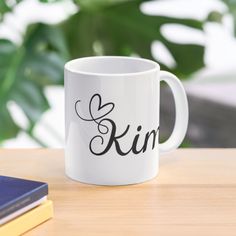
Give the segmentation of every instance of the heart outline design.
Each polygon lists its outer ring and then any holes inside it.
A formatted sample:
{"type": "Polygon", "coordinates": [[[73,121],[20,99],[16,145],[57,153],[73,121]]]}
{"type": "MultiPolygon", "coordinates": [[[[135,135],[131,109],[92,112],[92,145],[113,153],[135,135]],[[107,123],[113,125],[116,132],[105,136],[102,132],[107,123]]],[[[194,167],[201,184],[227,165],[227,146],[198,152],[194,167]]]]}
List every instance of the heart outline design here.
{"type": "Polygon", "coordinates": [[[96,121],[104,117],[110,113],[111,113],[115,106],[115,104],[111,102],[106,103],[102,105],[102,99],[100,95],[101,94],[96,93],[98,94],[95,94],[91,97],[89,105],[89,111],[91,116],[93,120],[97,123],[96,121]],[[106,107],[111,105],[112,106],[110,110],[109,110],[104,114],[98,117],[94,117],[92,113],[92,103],[95,97],[98,97],[98,108],[97,110],[99,111],[106,107]]]}
{"type": "Polygon", "coordinates": [[[109,129],[106,124],[101,123],[105,120],[103,119],[101,119],[113,111],[115,104],[111,102],[106,103],[102,105],[102,99],[100,95],[101,94],[95,93],[91,98],[89,104],[89,113],[91,118],[85,118],[81,116],[79,111],[77,109],[77,104],[82,101],[81,100],[77,100],[75,103],[75,111],[78,117],[83,120],[86,121],[94,121],[98,126],[98,128],[99,132],[104,134],[108,133],[109,129]],[[101,115],[97,117],[94,117],[92,110],[92,103],[94,99],[94,98],[98,97],[98,106],[97,111],[101,111],[104,108],[108,106],[111,106],[110,110],[109,110],[104,114],[101,115]],[[101,128],[105,128],[107,130],[103,131],[101,130],[101,128]],[[98,121],[99,120],[101,121],[98,121]]]}

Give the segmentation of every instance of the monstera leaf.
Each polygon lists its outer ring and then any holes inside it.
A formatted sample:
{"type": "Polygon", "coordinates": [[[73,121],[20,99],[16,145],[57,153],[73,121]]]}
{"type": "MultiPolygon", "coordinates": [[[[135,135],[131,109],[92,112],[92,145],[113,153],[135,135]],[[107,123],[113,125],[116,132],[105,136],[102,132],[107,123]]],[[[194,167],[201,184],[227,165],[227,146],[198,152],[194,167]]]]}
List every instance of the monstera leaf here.
{"type": "Polygon", "coordinates": [[[171,42],[162,35],[160,30],[163,25],[172,23],[179,24],[197,29],[202,29],[202,22],[196,20],[186,19],[181,19],[163,16],[152,16],[143,14],[140,9],[140,4],[145,1],[135,0],[128,1],[126,0],[100,0],[96,1],[82,0],[76,0],[81,7],[80,11],[65,22],[62,26],[69,45],[72,58],[98,54],[107,55],[129,55],[136,54],[142,57],[154,59],[151,52],[151,45],[153,41],[158,40],[162,42],[169,50],[176,62],[177,66],[173,69],[167,68],[164,64],[161,68],[170,70],[185,79],[190,74],[204,66],[203,59],[204,50],[203,46],[190,44],[179,44],[171,42]]]}
{"type": "Polygon", "coordinates": [[[39,23],[38,25],[30,26],[24,40],[23,45],[17,46],[7,40],[0,40],[0,122],[0,141],[14,137],[22,128],[15,123],[13,118],[14,114],[10,114],[8,107],[10,101],[14,102],[21,108],[28,120],[29,125],[26,130],[32,137],[32,128],[40,118],[43,112],[49,108],[49,104],[45,96],[44,91],[45,86],[63,83],[63,67],[64,63],[68,58],[67,51],[64,44],[63,37],[60,32],[56,27],[50,27],[39,23]]]}
{"type": "MultiPolygon", "coordinates": [[[[33,134],[33,129],[43,113],[50,107],[44,92],[46,86],[63,84],[63,66],[66,60],[84,56],[99,55],[135,55],[147,58],[154,59],[151,50],[151,45],[153,41],[157,40],[162,42],[171,53],[176,62],[176,67],[172,68],[168,68],[163,64],[161,69],[167,69],[175,73],[183,79],[187,77],[192,73],[204,66],[203,59],[204,48],[200,45],[188,44],[178,44],[171,41],[164,37],[161,33],[161,28],[167,24],[179,24],[201,30],[202,28],[202,22],[190,19],[181,19],[163,16],[153,16],[144,14],[140,9],[140,4],[146,1],[142,0],[74,0],[74,3],[78,5],[78,11],[73,15],[63,22],[57,25],[51,25],[37,24],[29,26],[26,33],[23,37],[23,44],[17,45],[7,40],[0,40],[0,142],[7,139],[14,137],[21,131],[27,132],[31,137],[36,139],[33,134]],[[28,127],[21,127],[14,119],[14,115],[9,110],[10,101],[16,103],[24,113],[29,122],[28,127]]],[[[13,5],[9,6],[10,1],[0,1],[0,22],[4,13],[12,10],[17,3],[21,4],[21,0],[15,0],[13,5]]],[[[45,4],[59,1],[61,0],[37,0],[45,4]]],[[[44,145],[39,139],[37,141],[44,145]]]]}

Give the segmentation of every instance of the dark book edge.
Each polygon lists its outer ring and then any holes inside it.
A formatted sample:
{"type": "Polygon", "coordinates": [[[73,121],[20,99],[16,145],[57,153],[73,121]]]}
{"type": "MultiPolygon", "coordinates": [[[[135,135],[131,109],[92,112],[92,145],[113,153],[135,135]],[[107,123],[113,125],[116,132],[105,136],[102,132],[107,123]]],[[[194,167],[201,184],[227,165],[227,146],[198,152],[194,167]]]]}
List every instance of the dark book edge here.
{"type": "Polygon", "coordinates": [[[46,183],[42,183],[42,185],[36,188],[9,202],[2,207],[0,213],[0,219],[5,217],[14,212],[36,201],[48,195],[48,184],[46,183]]]}

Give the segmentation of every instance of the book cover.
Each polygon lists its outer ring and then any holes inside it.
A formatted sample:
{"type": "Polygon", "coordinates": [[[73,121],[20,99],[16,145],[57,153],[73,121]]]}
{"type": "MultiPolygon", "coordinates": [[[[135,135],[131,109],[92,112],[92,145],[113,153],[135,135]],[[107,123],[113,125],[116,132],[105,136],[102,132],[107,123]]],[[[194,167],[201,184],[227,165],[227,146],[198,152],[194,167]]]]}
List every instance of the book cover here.
{"type": "Polygon", "coordinates": [[[0,176],[0,219],[1,219],[18,210],[42,198],[47,195],[48,195],[48,186],[46,183],[35,181],[27,180],[16,178],[4,176],[0,176]]]}
{"type": "Polygon", "coordinates": [[[53,206],[52,201],[47,200],[47,201],[29,211],[24,214],[5,224],[1,226],[0,227],[0,236],[18,236],[26,232],[40,224],[53,217],[53,206]]]}

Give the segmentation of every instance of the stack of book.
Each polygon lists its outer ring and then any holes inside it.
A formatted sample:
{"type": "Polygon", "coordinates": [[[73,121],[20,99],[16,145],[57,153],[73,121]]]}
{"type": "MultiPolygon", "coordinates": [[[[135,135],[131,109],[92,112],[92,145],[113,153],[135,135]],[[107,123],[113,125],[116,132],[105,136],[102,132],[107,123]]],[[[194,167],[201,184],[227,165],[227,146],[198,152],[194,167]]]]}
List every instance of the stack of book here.
{"type": "Polygon", "coordinates": [[[0,236],[13,236],[20,235],[49,219],[53,216],[53,208],[52,201],[47,200],[48,190],[48,186],[46,183],[16,178],[4,176],[0,176],[0,236]]]}

